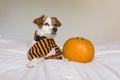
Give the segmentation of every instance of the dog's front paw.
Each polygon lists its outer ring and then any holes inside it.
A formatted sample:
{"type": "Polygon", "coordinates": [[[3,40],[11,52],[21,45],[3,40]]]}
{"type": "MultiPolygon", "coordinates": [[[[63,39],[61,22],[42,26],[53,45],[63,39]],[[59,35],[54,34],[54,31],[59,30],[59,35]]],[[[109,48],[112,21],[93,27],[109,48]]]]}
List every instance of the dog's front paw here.
{"type": "Polygon", "coordinates": [[[29,68],[32,68],[36,66],[38,64],[34,63],[32,63],[31,61],[29,62],[25,65],[29,68]]]}
{"type": "Polygon", "coordinates": [[[36,57],[35,59],[33,59],[25,65],[29,68],[32,68],[36,66],[38,63],[39,65],[39,61],[36,57]]]}
{"type": "Polygon", "coordinates": [[[63,61],[71,61],[69,59],[62,57],[63,61]]]}

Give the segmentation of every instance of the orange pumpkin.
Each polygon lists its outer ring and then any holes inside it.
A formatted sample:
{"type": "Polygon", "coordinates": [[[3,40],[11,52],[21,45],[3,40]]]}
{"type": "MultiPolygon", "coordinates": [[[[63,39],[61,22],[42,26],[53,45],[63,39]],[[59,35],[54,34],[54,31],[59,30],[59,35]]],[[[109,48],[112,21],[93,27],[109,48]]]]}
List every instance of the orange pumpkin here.
{"type": "Polygon", "coordinates": [[[82,38],[77,37],[75,38],[71,38],[67,40],[63,46],[63,56],[67,59],[73,61],[85,63],[91,61],[92,60],[94,56],[94,51],[95,53],[94,48],[93,44],[88,40],[83,38],[82,38]]]}

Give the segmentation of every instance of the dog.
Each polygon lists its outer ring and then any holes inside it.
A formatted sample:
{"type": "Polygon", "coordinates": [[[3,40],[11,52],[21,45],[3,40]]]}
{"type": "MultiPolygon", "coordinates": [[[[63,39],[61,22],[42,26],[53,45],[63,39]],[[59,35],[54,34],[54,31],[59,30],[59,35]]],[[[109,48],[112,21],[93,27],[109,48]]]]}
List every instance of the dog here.
{"type": "Polygon", "coordinates": [[[55,37],[58,30],[58,27],[62,26],[61,25],[60,21],[55,17],[48,17],[44,15],[42,15],[42,16],[34,20],[33,23],[35,23],[38,27],[39,28],[35,31],[34,36],[34,42],[30,49],[29,50],[27,56],[28,54],[28,58],[30,61],[27,65],[27,67],[31,68],[35,66],[40,63],[43,59],[62,59],[62,53],[60,48],[58,47],[53,38],[55,37]],[[55,50],[55,54],[51,54],[52,51],[53,53],[53,49],[55,50]]]}

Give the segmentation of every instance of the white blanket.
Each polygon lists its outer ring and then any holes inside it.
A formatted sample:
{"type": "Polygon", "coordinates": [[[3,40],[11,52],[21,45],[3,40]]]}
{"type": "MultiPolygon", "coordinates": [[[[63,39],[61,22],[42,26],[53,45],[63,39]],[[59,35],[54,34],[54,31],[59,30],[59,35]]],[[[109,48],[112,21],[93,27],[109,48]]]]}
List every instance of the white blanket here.
{"type": "Polygon", "coordinates": [[[27,56],[27,52],[29,48],[28,49],[29,42],[25,41],[17,40],[10,39],[0,38],[0,80],[120,80],[120,43],[107,45],[95,46],[95,55],[94,60],[88,63],[81,63],[69,61],[55,60],[43,60],[40,64],[33,68],[27,68],[26,65],[28,61],[27,56]]]}

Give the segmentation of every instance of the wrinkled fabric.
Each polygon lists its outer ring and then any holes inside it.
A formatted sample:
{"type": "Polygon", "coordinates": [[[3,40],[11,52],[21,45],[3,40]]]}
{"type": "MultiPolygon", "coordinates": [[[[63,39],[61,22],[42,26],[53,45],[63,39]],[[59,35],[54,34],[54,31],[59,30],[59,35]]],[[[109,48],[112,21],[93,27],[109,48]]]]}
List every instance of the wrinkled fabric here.
{"type": "Polygon", "coordinates": [[[39,63],[36,67],[32,68],[27,68],[26,65],[29,61],[27,58],[27,52],[29,48],[28,45],[31,44],[26,41],[7,39],[0,38],[0,80],[120,80],[120,44],[113,44],[107,45],[95,46],[95,55],[94,60],[88,63],[81,63],[69,61],[57,60],[51,60],[53,59],[48,60],[44,60],[39,63]]]}

